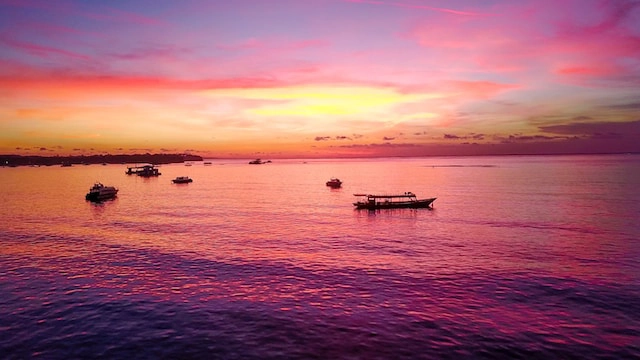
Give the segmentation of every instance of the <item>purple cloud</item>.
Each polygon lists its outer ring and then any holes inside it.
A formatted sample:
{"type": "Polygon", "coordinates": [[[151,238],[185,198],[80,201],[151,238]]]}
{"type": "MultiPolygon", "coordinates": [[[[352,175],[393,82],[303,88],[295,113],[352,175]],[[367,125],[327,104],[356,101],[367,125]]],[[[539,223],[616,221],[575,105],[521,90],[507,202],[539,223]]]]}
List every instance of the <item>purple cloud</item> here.
{"type": "Polygon", "coordinates": [[[628,122],[594,122],[590,123],[582,122],[576,122],[565,124],[542,126],[538,128],[543,132],[548,133],[568,135],[583,135],[598,136],[600,137],[604,135],[611,136],[636,136],[640,135],[640,120],[628,122]]]}
{"type": "Polygon", "coordinates": [[[407,3],[395,2],[384,1],[364,0],[343,0],[347,2],[366,4],[381,5],[397,7],[403,8],[423,10],[427,10],[439,12],[456,15],[469,16],[486,16],[490,14],[486,14],[475,12],[463,11],[445,8],[436,7],[421,5],[416,5],[407,3]]]}

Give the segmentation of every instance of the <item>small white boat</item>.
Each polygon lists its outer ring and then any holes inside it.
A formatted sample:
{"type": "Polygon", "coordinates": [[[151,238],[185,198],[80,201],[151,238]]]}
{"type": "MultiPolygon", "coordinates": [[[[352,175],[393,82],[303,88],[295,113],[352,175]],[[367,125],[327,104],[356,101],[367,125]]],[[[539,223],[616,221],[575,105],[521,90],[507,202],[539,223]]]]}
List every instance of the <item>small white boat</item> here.
{"type": "Polygon", "coordinates": [[[342,183],[338,178],[331,178],[330,180],[326,182],[326,186],[328,186],[332,188],[337,188],[341,187],[342,183]]]}
{"type": "Polygon", "coordinates": [[[193,180],[187,176],[179,176],[172,180],[173,183],[178,183],[182,184],[183,183],[189,183],[193,182],[193,180]]]}
{"type": "Polygon", "coordinates": [[[86,196],[86,200],[97,202],[109,199],[116,197],[118,189],[112,186],[106,186],[101,183],[96,182],[90,189],[86,196]]]}

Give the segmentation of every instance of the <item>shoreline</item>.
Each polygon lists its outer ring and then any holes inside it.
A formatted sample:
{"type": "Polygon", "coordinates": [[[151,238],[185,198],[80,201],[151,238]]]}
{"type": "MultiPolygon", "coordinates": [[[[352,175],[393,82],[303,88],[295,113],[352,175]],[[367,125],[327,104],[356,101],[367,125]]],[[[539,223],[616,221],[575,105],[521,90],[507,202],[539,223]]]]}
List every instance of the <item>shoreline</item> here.
{"type": "Polygon", "coordinates": [[[179,163],[187,161],[203,161],[202,156],[187,154],[128,154],[126,155],[107,155],[53,156],[34,156],[12,155],[0,155],[0,163],[3,167],[32,166],[50,166],[67,164],[72,165],[99,164],[128,164],[141,163],[160,164],[179,163]]]}

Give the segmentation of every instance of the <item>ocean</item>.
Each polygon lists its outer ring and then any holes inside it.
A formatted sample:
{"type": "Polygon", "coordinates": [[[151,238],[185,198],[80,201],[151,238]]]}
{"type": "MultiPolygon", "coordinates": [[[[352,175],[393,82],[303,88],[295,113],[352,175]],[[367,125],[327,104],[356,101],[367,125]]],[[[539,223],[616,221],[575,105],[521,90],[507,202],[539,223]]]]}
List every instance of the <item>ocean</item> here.
{"type": "Polygon", "coordinates": [[[262,165],[249,165],[246,161],[213,159],[210,167],[202,163],[161,165],[159,178],[143,178],[125,174],[126,165],[0,168],[0,357],[4,359],[432,359],[539,359],[640,358],[640,155],[530,156],[291,160],[278,160],[262,165]],[[403,193],[410,190],[420,198],[437,197],[433,209],[354,210],[354,193],[403,193]],[[96,180],[119,188],[118,198],[98,204],[85,201],[86,192],[96,180]],[[331,189],[324,184],[331,176],[343,180],[343,188],[331,189]],[[171,178],[190,175],[193,184],[172,184],[171,178]]]}

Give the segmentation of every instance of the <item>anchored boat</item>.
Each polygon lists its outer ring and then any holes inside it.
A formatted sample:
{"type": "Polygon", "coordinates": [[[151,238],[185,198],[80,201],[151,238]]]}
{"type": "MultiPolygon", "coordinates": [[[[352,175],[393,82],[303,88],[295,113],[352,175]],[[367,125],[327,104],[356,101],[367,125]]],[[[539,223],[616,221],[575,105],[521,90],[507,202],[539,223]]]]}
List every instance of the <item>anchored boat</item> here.
{"type": "Polygon", "coordinates": [[[332,188],[340,188],[342,184],[342,181],[337,178],[331,178],[330,180],[326,182],[326,186],[328,186],[332,188]]]}
{"type": "Polygon", "coordinates": [[[151,164],[147,165],[131,167],[128,167],[126,172],[124,172],[128,175],[137,175],[143,177],[153,177],[161,175],[158,168],[151,164]]]}
{"type": "Polygon", "coordinates": [[[86,196],[86,200],[97,202],[109,199],[116,197],[118,189],[112,186],[106,186],[101,183],[96,182],[90,189],[86,196]]]}
{"type": "Polygon", "coordinates": [[[431,208],[433,203],[437,198],[418,199],[416,195],[411,192],[406,192],[403,194],[383,195],[361,194],[353,194],[359,199],[353,203],[356,209],[366,209],[370,210],[381,209],[404,208],[431,208]]]}
{"type": "Polygon", "coordinates": [[[183,184],[184,183],[190,183],[194,180],[187,176],[179,176],[172,180],[173,183],[183,184]]]}
{"type": "Polygon", "coordinates": [[[268,160],[264,161],[259,158],[254,160],[253,160],[248,163],[251,164],[262,164],[271,163],[271,160],[268,160]]]}

